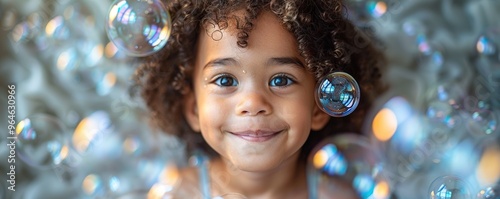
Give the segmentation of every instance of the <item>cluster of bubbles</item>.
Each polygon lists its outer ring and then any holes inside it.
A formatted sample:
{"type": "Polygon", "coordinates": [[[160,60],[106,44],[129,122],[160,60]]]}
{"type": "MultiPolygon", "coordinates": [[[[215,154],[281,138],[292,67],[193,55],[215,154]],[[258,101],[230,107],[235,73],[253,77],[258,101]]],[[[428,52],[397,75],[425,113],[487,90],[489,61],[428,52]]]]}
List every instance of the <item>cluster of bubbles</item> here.
{"type": "MultiPolygon", "coordinates": [[[[324,198],[341,193],[366,199],[407,198],[456,199],[460,198],[493,199],[500,197],[500,134],[498,125],[500,114],[500,25],[494,19],[500,17],[495,10],[500,7],[496,1],[464,1],[347,0],[348,17],[361,29],[372,27],[383,42],[389,61],[388,81],[391,87],[375,104],[365,121],[362,134],[347,133],[324,140],[310,154],[307,169],[310,198],[324,198]]],[[[137,114],[129,106],[138,106],[132,98],[124,101],[113,101],[109,110],[85,111],[87,104],[83,104],[76,116],[54,116],[62,114],[33,114],[19,121],[16,128],[17,139],[16,147],[20,160],[35,171],[24,175],[35,180],[21,185],[25,191],[16,193],[18,198],[35,198],[42,193],[49,197],[114,198],[171,198],[182,180],[178,169],[186,155],[177,153],[181,147],[169,138],[159,137],[144,126],[147,122],[129,118],[137,114]],[[48,182],[59,183],[50,195],[46,192],[48,182]]],[[[56,76],[55,83],[75,93],[75,98],[84,97],[90,92],[102,98],[129,92],[120,92],[122,80],[130,77],[132,71],[126,67],[112,67],[117,64],[126,65],[135,61],[130,57],[140,57],[158,53],[167,43],[172,27],[171,17],[160,0],[64,1],[54,0],[42,5],[43,9],[27,14],[15,8],[15,3],[1,5],[1,26],[11,43],[12,51],[26,53],[50,67],[19,67],[18,70],[32,73],[20,75],[20,83],[38,86],[42,71],[49,71],[56,76]]],[[[354,111],[360,99],[360,90],[354,79],[346,73],[338,72],[324,77],[318,84],[316,99],[324,111],[335,117],[345,116],[354,111]]],[[[214,198],[218,199],[246,198],[242,195],[229,193],[214,198]]],[[[6,198],[7,192],[2,184],[0,198],[6,198]]]]}
{"type": "MultiPolygon", "coordinates": [[[[386,45],[398,39],[405,47],[397,46],[381,46],[388,52],[401,57],[392,57],[388,54],[389,62],[388,81],[391,88],[376,103],[367,117],[363,126],[363,137],[352,134],[335,136],[317,146],[309,158],[308,169],[310,190],[315,190],[310,198],[322,198],[321,192],[334,191],[350,185],[360,198],[385,198],[389,197],[445,199],[472,198],[476,199],[491,198],[500,198],[500,136],[498,124],[500,115],[499,97],[500,50],[500,24],[490,22],[491,18],[499,17],[492,12],[500,4],[489,1],[478,2],[428,1],[424,2],[394,1],[349,0],[347,4],[350,19],[362,30],[367,27],[373,27],[386,45]],[[469,27],[457,22],[461,16],[475,17],[469,27]],[[368,180],[360,187],[356,176],[366,176],[368,180]],[[376,185],[382,182],[388,187],[382,192],[377,192],[376,185]],[[383,158],[373,163],[374,151],[381,154],[383,158]],[[463,38],[466,42],[455,42],[449,38],[463,38]],[[388,193],[381,196],[374,193],[388,193]],[[423,8],[433,8],[423,12],[423,8]],[[478,13],[488,13],[488,17],[478,13]],[[443,11],[440,16],[439,9],[443,11]]],[[[333,103],[324,103],[317,97],[318,103],[329,115],[334,110],[343,113],[337,109],[333,109],[333,103]]],[[[323,96],[327,99],[341,99],[326,95],[328,89],[318,89],[316,96],[323,96]]]]}
{"type": "Polygon", "coordinates": [[[336,137],[329,138],[323,141],[313,150],[309,158],[307,171],[309,191],[309,198],[330,198],[334,195],[342,198],[385,199],[389,198],[391,192],[388,180],[384,177],[382,172],[383,168],[381,157],[371,146],[368,139],[366,137],[350,133],[347,133],[336,137]]]}

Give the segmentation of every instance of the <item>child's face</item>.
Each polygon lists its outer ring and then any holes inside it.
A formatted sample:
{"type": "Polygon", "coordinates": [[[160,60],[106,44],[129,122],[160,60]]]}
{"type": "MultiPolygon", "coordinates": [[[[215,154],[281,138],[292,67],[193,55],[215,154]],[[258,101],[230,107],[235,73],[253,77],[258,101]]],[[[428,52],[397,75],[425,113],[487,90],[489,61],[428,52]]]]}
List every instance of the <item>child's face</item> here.
{"type": "Polygon", "coordinates": [[[298,52],[297,43],[293,35],[283,28],[277,18],[271,12],[264,12],[254,23],[254,28],[250,34],[247,48],[241,48],[237,46],[237,39],[233,24],[220,32],[209,30],[208,34],[204,31],[200,34],[193,75],[194,93],[189,94],[185,102],[185,112],[187,120],[195,131],[200,131],[208,144],[226,160],[230,162],[240,169],[248,171],[266,171],[276,168],[284,163],[296,160],[300,149],[306,140],[311,130],[320,130],[328,121],[329,117],[317,108],[314,98],[315,78],[304,68],[304,60],[298,52]],[[218,38],[223,33],[222,39],[216,41],[208,35],[218,38]]]}

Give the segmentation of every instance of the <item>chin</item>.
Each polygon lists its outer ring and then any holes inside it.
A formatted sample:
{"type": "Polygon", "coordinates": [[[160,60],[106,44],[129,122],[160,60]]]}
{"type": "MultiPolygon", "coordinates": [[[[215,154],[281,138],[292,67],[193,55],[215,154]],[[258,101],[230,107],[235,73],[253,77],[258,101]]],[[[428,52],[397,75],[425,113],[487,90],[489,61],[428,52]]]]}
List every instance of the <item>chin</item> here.
{"type": "Polygon", "coordinates": [[[234,165],[236,168],[242,171],[249,172],[267,172],[275,169],[279,167],[282,162],[278,159],[271,157],[257,157],[253,158],[247,158],[234,160],[230,160],[234,165]]]}

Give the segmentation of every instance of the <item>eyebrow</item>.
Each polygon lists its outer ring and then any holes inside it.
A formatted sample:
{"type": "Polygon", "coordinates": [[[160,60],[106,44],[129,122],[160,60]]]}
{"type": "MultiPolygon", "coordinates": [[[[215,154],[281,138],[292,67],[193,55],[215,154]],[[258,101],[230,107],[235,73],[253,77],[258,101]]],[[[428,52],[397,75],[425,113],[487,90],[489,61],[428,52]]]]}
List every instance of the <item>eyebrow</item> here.
{"type": "Polygon", "coordinates": [[[272,58],[267,61],[266,65],[270,66],[273,65],[292,65],[297,66],[300,68],[306,69],[305,68],[304,64],[297,58],[295,57],[274,57],[276,58],[272,58]]]}
{"type": "MultiPolygon", "coordinates": [[[[294,57],[273,57],[268,60],[265,64],[266,66],[281,65],[292,65],[300,68],[305,69],[304,65],[298,58],[294,57]]],[[[213,60],[212,60],[205,64],[206,65],[202,68],[204,69],[211,66],[218,66],[216,65],[225,66],[238,66],[240,65],[238,61],[237,61],[233,58],[218,58],[213,60]]]]}
{"type": "Polygon", "coordinates": [[[204,69],[210,66],[220,65],[222,66],[235,65],[239,65],[239,63],[233,58],[218,58],[213,60],[212,60],[205,64],[206,65],[202,68],[204,69]]]}

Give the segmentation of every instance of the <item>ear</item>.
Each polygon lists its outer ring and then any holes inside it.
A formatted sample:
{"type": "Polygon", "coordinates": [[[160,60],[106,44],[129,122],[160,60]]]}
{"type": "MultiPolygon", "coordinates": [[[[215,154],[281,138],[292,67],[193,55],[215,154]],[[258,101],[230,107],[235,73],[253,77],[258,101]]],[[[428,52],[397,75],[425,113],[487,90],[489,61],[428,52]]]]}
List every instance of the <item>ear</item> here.
{"type": "Polygon", "coordinates": [[[192,130],[196,132],[200,132],[200,127],[196,99],[195,95],[193,91],[189,90],[184,96],[183,112],[186,119],[192,130]]]}
{"type": "Polygon", "coordinates": [[[330,119],[330,115],[329,115],[323,111],[315,104],[314,107],[312,118],[311,127],[312,130],[317,131],[321,130],[329,121],[330,119]]]}

